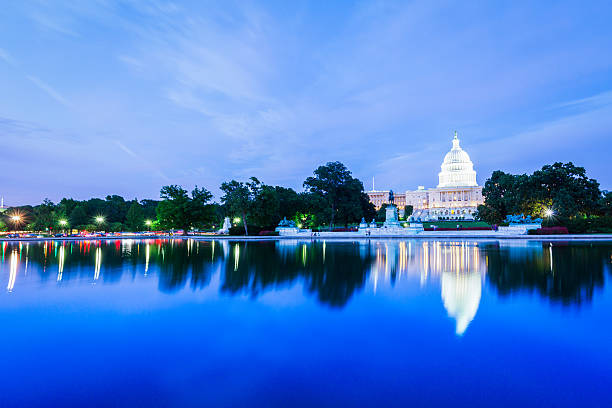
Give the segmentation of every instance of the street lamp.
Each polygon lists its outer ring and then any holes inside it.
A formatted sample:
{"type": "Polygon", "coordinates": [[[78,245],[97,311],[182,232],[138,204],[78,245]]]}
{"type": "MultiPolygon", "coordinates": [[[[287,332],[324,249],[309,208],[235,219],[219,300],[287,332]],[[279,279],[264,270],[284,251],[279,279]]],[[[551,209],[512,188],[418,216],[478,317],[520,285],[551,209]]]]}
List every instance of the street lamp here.
{"type": "Polygon", "coordinates": [[[553,210],[549,208],[548,208],[546,209],[545,209],[544,213],[547,218],[549,218],[553,216],[555,215],[553,214],[555,214],[553,210]]]}
{"type": "Polygon", "coordinates": [[[145,220],[145,224],[148,228],[150,232],[151,229],[152,221],[150,220],[145,220]]]}
{"type": "Polygon", "coordinates": [[[68,225],[68,221],[64,219],[60,219],[58,222],[58,224],[63,228],[64,232],[67,225],[68,225]]]}
{"type": "Polygon", "coordinates": [[[20,224],[22,220],[22,216],[18,214],[13,214],[15,215],[10,216],[10,219],[13,224],[14,231],[17,231],[17,227],[19,223],[20,224]]]}
{"type": "Polygon", "coordinates": [[[99,227],[105,222],[105,218],[102,216],[96,216],[94,219],[98,226],[99,227]]]}

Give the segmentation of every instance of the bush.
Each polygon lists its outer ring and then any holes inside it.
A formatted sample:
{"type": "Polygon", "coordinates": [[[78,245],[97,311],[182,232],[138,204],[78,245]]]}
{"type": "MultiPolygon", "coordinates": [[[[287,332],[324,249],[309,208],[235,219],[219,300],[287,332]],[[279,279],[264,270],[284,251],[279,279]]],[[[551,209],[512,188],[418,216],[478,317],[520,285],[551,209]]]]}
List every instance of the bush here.
{"type": "Polygon", "coordinates": [[[490,227],[460,227],[458,230],[457,228],[439,227],[434,228],[432,227],[428,227],[423,229],[426,231],[458,231],[456,230],[465,231],[489,231],[493,229],[490,227]]]}
{"type": "Polygon", "coordinates": [[[528,230],[528,235],[556,235],[567,234],[569,233],[567,227],[561,226],[556,226],[552,227],[543,227],[538,229],[528,230]]]}
{"type": "Polygon", "coordinates": [[[278,236],[279,234],[280,233],[276,231],[264,230],[263,230],[258,233],[259,236],[278,236]]]}
{"type": "MultiPolygon", "coordinates": [[[[234,226],[230,227],[229,231],[229,235],[234,236],[243,236],[245,235],[244,226],[242,225],[236,225],[238,226],[234,226]]],[[[261,227],[253,225],[248,225],[247,228],[248,228],[249,236],[257,236],[262,229],[261,227]]]]}
{"type": "Polygon", "coordinates": [[[543,221],[543,226],[546,227],[561,226],[566,227],[571,234],[598,233],[612,233],[612,216],[601,216],[603,217],[573,218],[557,218],[543,221]]]}

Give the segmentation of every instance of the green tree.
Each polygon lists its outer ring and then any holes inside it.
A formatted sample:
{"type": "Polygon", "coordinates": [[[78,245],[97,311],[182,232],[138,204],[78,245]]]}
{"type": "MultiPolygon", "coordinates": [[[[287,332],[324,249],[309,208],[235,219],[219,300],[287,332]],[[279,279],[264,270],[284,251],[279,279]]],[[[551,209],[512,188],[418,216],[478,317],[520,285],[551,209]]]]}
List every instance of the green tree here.
{"type": "Polygon", "coordinates": [[[334,222],[337,214],[337,210],[344,192],[344,186],[352,180],[350,171],[340,162],[329,162],[324,166],[318,167],[314,172],[314,176],[308,177],[303,184],[310,192],[318,194],[326,199],[329,209],[329,223],[330,229],[333,228],[334,222]]]}
{"type": "Polygon", "coordinates": [[[256,192],[252,202],[251,215],[250,217],[254,224],[261,226],[272,226],[278,224],[281,218],[280,215],[280,208],[281,204],[278,193],[275,187],[266,185],[262,185],[256,192]]]}
{"type": "Polygon", "coordinates": [[[144,216],[142,207],[137,200],[134,200],[131,205],[126,215],[125,225],[129,231],[138,231],[142,229],[144,225],[144,216]]]}
{"type": "Polygon", "coordinates": [[[78,204],[74,208],[70,214],[70,224],[76,228],[81,229],[89,223],[91,217],[88,217],[85,204],[78,204]]]}
{"type": "Polygon", "coordinates": [[[159,223],[162,228],[167,229],[183,229],[185,234],[189,228],[199,226],[212,221],[213,217],[212,205],[207,204],[212,198],[212,194],[204,188],[195,187],[190,196],[187,191],[178,185],[163,186],[160,192],[162,200],[158,205],[156,210],[159,223]]]}
{"type": "Polygon", "coordinates": [[[43,203],[33,208],[32,217],[32,229],[37,231],[41,231],[49,229],[53,229],[56,223],[56,208],[53,202],[48,199],[44,199],[43,203]]]}
{"type": "Polygon", "coordinates": [[[541,170],[536,171],[531,175],[514,175],[498,171],[493,172],[492,176],[486,181],[483,188],[484,204],[478,207],[478,219],[494,224],[500,222],[509,214],[524,214],[540,217],[544,216],[547,209],[551,209],[560,217],[574,217],[578,215],[589,215],[601,212],[601,193],[599,189],[599,184],[596,180],[587,178],[585,168],[575,166],[570,162],[543,166],[541,170]]]}
{"type": "MultiPolygon", "coordinates": [[[[587,177],[584,167],[578,167],[571,163],[563,163],[557,162],[552,165],[545,165],[531,176],[533,185],[537,187],[536,193],[538,201],[544,203],[549,203],[555,213],[562,217],[572,217],[578,215],[590,215],[597,212],[601,194],[598,181],[587,177]]],[[[539,210],[539,215],[543,215],[543,208],[534,208],[532,214],[539,210]]]]}
{"type": "Polygon", "coordinates": [[[245,235],[248,235],[247,215],[248,215],[252,208],[254,198],[258,195],[261,188],[261,184],[257,178],[251,177],[250,182],[245,183],[234,180],[222,183],[220,188],[224,193],[221,200],[227,211],[227,213],[234,215],[240,215],[245,231],[245,235]]]}

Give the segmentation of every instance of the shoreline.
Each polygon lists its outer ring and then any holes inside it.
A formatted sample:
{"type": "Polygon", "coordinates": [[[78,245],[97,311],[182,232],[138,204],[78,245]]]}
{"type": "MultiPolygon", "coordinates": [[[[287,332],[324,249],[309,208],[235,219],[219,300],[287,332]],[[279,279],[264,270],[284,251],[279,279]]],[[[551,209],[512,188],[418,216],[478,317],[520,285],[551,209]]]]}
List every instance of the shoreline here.
{"type": "Polygon", "coordinates": [[[451,240],[471,240],[475,239],[502,240],[556,241],[612,241],[612,234],[575,234],[553,235],[515,235],[499,234],[483,235],[460,234],[452,231],[452,234],[426,234],[404,235],[374,236],[351,236],[347,234],[335,236],[293,236],[289,235],[281,236],[240,236],[218,235],[189,235],[185,236],[169,235],[133,235],[105,237],[58,237],[36,238],[0,238],[0,242],[24,242],[69,241],[136,240],[167,239],[192,239],[200,241],[228,240],[235,241],[272,241],[289,240],[312,241],[339,240],[385,240],[389,239],[396,240],[428,239],[451,240]]]}

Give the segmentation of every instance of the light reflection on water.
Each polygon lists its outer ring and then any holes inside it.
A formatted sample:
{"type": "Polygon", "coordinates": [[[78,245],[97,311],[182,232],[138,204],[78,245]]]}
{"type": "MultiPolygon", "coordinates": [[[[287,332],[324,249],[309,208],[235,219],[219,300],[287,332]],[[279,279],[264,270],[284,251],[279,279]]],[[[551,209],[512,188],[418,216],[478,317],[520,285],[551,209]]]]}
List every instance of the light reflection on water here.
{"type": "Polygon", "coordinates": [[[0,374],[0,392],[33,405],[86,405],[100,383],[97,372],[103,372],[107,392],[95,394],[101,405],[196,406],[406,406],[457,405],[458,398],[472,406],[525,406],[544,398],[551,406],[602,405],[608,394],[597,385],[610,376],[609,325],[610,287],[612,243],[552,243],[517,240],[500,241],[374,240],[352,241],[206,241],[181,239],[173,240],[118,240],[15,242],[0,244],[0,279],[6,290],[0,293],[0,326],[6,329],[0,347],[9,351],[0,374]],[[73,383],[59,398],[47,378],[70,378],[73,383]]]}
{"type": "Polygon", "coordinates": [[[301,283],[325,305],[343,307],[355,293],[367,287],[375,293],[383,285],[389,286],[405,279],[418,278],[421,286],[432,282],[440,285],[441,297],[449,315],[457,320],[456,332],[462,334],[476,314],[482,293],[482,286],[487,281],[501,295],[523,290],[537,292],[542,296],[566,305],[576,305],[591,299],[595,290],[603,286],[605,270],[610,268],[610,244],[570,244],[526,241],[451,241],[417,240],[309,241],[286,240],[253,242],[233,241],[161,240],[129,240],[56,241],[13,243],[3,242],[0,247],[2,279],[6,279],[7,292],[19,291],[20,281],[37,280],[50,284],[49,278],[53,273],[59,286],[72,282],[95,281],[117,282],[126,280],[121,275],[128,269],[132,272],[127,278],[154,273],[159,279],[159,290],[170,292],[185,286],[189,280],[198,287],[207,286],[212,274],[220,270],[220,290],[225,293],[247,293],[257,295],[280,284],[301,283]],[[30,264],[30,277],[25,276],[30,264]]]}

